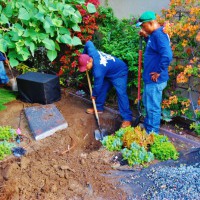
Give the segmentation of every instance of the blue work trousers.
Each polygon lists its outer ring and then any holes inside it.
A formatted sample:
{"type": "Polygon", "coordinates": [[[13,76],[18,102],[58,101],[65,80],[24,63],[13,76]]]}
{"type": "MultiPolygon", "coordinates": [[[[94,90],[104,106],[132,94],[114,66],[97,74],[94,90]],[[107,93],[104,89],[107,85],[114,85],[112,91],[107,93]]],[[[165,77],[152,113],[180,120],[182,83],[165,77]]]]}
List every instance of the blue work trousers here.
{"type": "Polygon", "coordinates": [[[116,89],[117,95],[118,105],[119,111],[121,116],[124,121],[132,121],[132,113],[130,109],[129,101],[127,93],[127,75],[113,79],[111,79],[105,78],[102,86],[100,94],[97,96],[96,101],[97,109],[101,111],[105,110],[104,109],[104,106],[106,99],[108,91],[110,90],[112,86],[116,89]]]}
{"type": "Polygon", "coordinates": [[[153,132],[157,134],[159,133],[161,117],[161,108],[162,96],[164,88],[167,86],[167,80],[166,82],[158,83],[156,83],[144,84],[143,101],[144,106],[146,115],[144,121],[144,126],[146,130],[147,133],[149,133],[153,132]]]}
{"type": "Polygon", "coordinates": [[[5,84],[9,82],[9,79],[7,75],[6,76],[6,71],[5,70],[3,61],[0,61],[0,84],[5,84]]]}

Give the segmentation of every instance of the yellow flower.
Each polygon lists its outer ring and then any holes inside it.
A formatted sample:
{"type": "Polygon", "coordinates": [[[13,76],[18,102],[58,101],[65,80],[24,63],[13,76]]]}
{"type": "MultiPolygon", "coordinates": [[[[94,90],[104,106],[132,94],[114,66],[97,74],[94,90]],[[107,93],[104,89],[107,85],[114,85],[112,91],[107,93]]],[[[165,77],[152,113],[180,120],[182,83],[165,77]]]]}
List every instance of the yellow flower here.
{"type": "Polygon", "coordinates": [[[177,83],[187,83],[188,81],[188,77],[185,76],[184,72],[182,72],[179,74],[178,75],[176,78],[177,83]]]}

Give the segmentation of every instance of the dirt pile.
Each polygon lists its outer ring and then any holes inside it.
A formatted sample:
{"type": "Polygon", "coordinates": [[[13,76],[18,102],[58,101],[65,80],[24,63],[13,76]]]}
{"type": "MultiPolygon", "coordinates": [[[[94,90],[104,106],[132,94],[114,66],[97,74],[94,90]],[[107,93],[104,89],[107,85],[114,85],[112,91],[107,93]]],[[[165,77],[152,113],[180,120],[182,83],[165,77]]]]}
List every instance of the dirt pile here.
{"type": "MultiPolygon", "coordinates": [[[[114,180],[112,184],[105,175],[110,173],[112,163],[110,162],[112,158],[113,154],[108,152],[102,148],[100,142],[95,140],[93,135],[94,131],[97,127],[93,115],[89,115],[84,112],[88,105],[74,97],[62,93],[62,99],[55,104],[69,124],[68,128],[42,140],[36,141],[32,138],[25,115],[21,116],[20,128],[25,136],[23,141],[21,141],[20,146],[24,147],[27,151],[26,155],[20,158],[11,156],[0,162],[0,200],[17,199],[29,200],[42,199],[48,200],[81,199],[125,199],[125,193],[115,187],[114,180]]],[[[9,125],[17,129],[19,123],[21,110],[25,107],[32,106],[37,106],[17,100],[8,104],[8,109],[0,113],[0,123],[2,126],[9,125]]],[[[104,113],[104,119],[100,118],[102,125],[106,125],[110,132],[112,128],[118,126],[119,122],[114,123],[112,117],[109,113],[104,113]]]]}

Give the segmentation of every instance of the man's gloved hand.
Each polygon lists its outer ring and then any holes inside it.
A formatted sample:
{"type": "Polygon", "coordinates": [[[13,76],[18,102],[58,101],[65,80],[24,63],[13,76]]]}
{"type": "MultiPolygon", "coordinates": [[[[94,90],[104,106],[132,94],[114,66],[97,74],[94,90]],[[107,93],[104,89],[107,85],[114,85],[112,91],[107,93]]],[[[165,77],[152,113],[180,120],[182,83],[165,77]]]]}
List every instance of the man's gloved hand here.
{"type": "Polygon", "coordinates": [[[96,99],[96,97],[92,96],[91,95],[91,99],[97,100],[96,99]]]}
{"type": "Polygon", "coordinates": [[[161,75],[156,72],[152,72],[150,74],[151,76],[151,80],[155,82],[157,82],[157,80],[159,77],[161,75]]]}

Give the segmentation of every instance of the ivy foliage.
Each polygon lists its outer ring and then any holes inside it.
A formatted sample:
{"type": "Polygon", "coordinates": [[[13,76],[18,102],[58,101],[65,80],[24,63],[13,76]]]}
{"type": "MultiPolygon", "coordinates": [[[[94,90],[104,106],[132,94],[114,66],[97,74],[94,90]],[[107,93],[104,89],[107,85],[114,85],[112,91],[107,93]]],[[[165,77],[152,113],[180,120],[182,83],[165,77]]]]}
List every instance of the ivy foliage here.
{"type": "Polygon", "coordinates": [[[129,70],[129,74],[131,78],[129,79],[128,83],[128,87],[135,86],[137,85],[138,63],[139,38],[138,30],[135,26],[136,22],[136,18],[124,19],[120,20],[115,17],[112,8],[108,7],[106,8],[99,6],[98,10],[99,14],[99,17],[97,22],[99,27],[98,32],[95,34],[94,39],[95,46],[99,49],[103,51],[119,58],[126,62],[128,66],[129,70]]]}
{"type": "MultiPolygon", "coordinates": [[[[74,46],[82,44],[81,40],[76,36],[71,35],[71,30],[76,31],[80,31],[79,23],[82,21],[82,17],[76,6],[77,5],[85,3],[85,0],[65,0],[61,1],[57,0],[31,0],[27,1],[21,0],[0,0],[0,51],[4,53],[8,53],[8,57],[10,61],[11,66],[17,66],[21,62],[27,60],[30,56],[34,57],[34,52],[40,47],[44,47],[47,52],[47,56],[50,61],[53,61],[57,56],[57,52],[60,51],[60,44],[64,43],[69,45],[74,46]]],[[[85,8],[90,13],[96,12],[96,8],[93,4],[89,3],[85,8]]]]}

